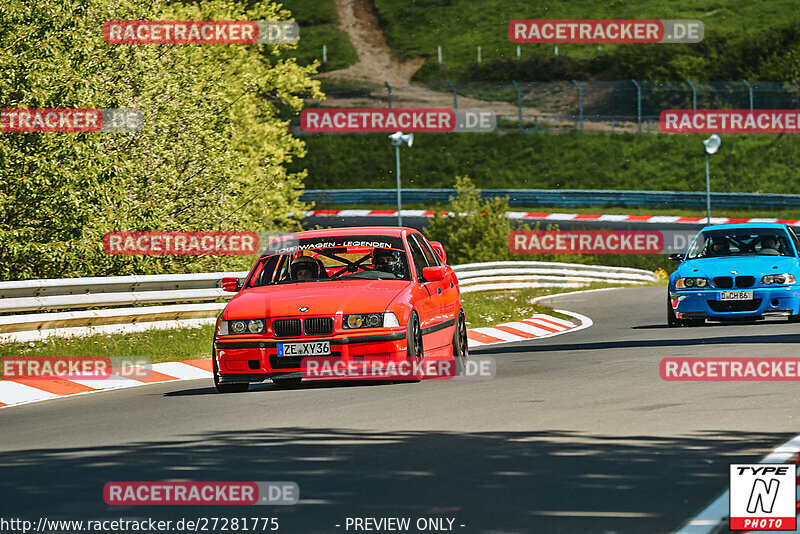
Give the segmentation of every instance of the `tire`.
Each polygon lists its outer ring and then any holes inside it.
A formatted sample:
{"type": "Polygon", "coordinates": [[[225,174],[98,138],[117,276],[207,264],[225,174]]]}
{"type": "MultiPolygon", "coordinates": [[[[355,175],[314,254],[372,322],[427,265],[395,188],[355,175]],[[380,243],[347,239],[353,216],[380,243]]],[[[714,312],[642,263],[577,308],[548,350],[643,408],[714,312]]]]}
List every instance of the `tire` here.
{"type": "Polygon", "coordinates": [[[216,354],[212,352],[212,363],[214,383],[216,389],[218,393],[239,393],[247,391],[249,387],[249,383],[220,383],[217,363],[216,354]]]}
{"type": "Polygon", "coordinates": [[[788,316],[788,322],[791,323],[800,323],[800,314],[792,314],[788,316]]]}
{"type": "Polygon", "coordinates": [[[678,327],[683,327],[700,326],[705,323],[704,319],[680,319],[676,318],[674,310],[670,302],[668,293],[667,298],[667,323],[669,328],[678,327]]]}
{"type": "Polygon", "coordinates": [[[302,377],[294,377],[290,378],[272,378],[272,381],[275,386],[281,388],[288,388],[295,387],[300,385],[302,381],[302,377]]]}
{"type": "Polygon", "coordinates": [[[683,326],[682,321],[676,318],[674,310],[672,306],[669,297],[669,293],[667,296],[667,321],[668,327],[672,328],[676,327],[683,326]]]}
{"type": "Polygon", "coordinates": [[[468,357],[468,345],[466,324],[464,311],[460,310],[457,317],[455,326],[452,346],[455,365],[455,376],[464,376],[465,370],[468,357]]]}
{"type": "Polygon", "coordinates": [[[418,316],[416,312],[412,310],[407,327],[407,361],[414,373],[407,378],[405,378],[401,381],[419,382],[422,378],[422,374],[420,371],[424,358],[424,351],[421,330],[418,316]]]}

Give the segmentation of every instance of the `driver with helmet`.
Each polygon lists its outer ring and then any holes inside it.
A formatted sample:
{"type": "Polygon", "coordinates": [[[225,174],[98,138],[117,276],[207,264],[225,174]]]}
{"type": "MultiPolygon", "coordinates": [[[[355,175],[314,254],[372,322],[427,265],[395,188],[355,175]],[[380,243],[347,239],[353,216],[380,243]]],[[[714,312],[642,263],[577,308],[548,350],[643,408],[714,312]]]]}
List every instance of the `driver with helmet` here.
{"type": "Polygon", "coordinates": [[[315,280],[320,277],[319,264],[313,258],[302,256],[293,261],[291,265],[291,276],[292,280],[299,281],[315,280]]]}
{"type": "Polygon", "coordinates": [[[373,252],[373,257],[372,262],[374,270],[389,273],[399,277],[403,276],[402,272],[403,268],[399,252],[390,249],[380,248],[376,248],[373,252]]]}
{"type": "Polygon", "coordinates": [[[726,237],[717,237],[712,239],[709,249],[709,255],[715,256],[719,256],[726,255],[729,251],[729,243],[726,237]]]}

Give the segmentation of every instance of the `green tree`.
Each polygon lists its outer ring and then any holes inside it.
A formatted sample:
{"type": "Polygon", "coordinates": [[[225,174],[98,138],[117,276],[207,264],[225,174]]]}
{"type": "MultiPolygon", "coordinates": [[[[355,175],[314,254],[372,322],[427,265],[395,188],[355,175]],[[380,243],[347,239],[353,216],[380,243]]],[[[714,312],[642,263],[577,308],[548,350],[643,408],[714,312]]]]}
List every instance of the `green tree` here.
{"type": "Polygon", "coordinates": [[[448,264],[457,264],[509,260],[511,254],[508,247],[508,239],[512,229],[529,230],[528,226],[524,225],[514,228],[510,219],[504,215],[509,210],[508,197],[499,197],[482,201],[480,192],[468,176],[457,176],[455,185],[457,193],[455,197],[450,197],[452,215],[443,215],[437,211],[425,232],[430,239],[442,242],[448,254],[448,264]]]}
{"type": "Polygon", "coordinates": [[[0,279],[171,272],[242,268],[253,262],[251,257],[109,256],[102,251],[102,237],[107,231],[204,230],[268,231],[297,229],[300,223],[288,215],[304,209],[299,200],[304,172],[287,173],[286,164],[305,155],[304,143],[291,135],[279,111],[299,112],[304,97],[323,98],[318,83],[310,78],[315,66],[303,67],[284,57],[292,45],[114,45],[104,42],[102,27],[109,20],[290,20],[291,13],[265,1],[247,10],[234,0],[171,3],[128,0],[72,0],[46,1],[8,0],[0,4],[0,108],[138,108],[144,115],[144,126],[135,133],[3,133],[0,137],[0,279]]]}

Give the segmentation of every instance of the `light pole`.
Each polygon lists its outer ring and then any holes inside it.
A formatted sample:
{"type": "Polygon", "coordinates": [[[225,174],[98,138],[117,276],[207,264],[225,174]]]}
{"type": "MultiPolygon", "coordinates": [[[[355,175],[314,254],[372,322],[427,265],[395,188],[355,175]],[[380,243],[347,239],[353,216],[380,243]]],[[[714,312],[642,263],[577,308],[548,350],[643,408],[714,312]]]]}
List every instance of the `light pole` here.
{"type": "Polygon", "coordinates": [[[413,133],[405,134],[399,131],[389,136],[389,137],[396,150],[396,168],[397,186],[398,226],[402,226],[401,203],[401,184],[400,161],[400,147],[404,142],[411,148],[413,141],[413,133]]]}
{"type": "Polygon", "coordinates": [[[721,138],[716,134],[712,134],[709,138],[703,141],[705,149],[706,186],[707,192],[707,224],[710,224],[710,208],[711,204],[710,195],[710,184],[709,161],[709,155],[716,153],[721,145],[721,138]]]}

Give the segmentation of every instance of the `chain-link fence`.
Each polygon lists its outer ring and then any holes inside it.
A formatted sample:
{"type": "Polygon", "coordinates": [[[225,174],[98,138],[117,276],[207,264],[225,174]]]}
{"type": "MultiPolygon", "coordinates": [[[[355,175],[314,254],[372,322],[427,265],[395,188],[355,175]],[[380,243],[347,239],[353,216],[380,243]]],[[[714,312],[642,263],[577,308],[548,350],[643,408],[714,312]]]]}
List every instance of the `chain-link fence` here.
{"type": "Polygon", "coordinates": [[[634,132],[658,132],[659,114],[666,109],[800,109],[800,82],[751,82],[744,81],[712,82],[675,81],[665,82],[650,82],[631,80],[598,82],[563,81],[559,82],[466,82],[444,81],[424,85],[410,84],[399,85],[363,83],[323,82],[327,98],[324,102],[310,104],[331,107],[373,107],[490,109],[496,114],[499,128],[538,131],[596,130],[634,132]]]}

